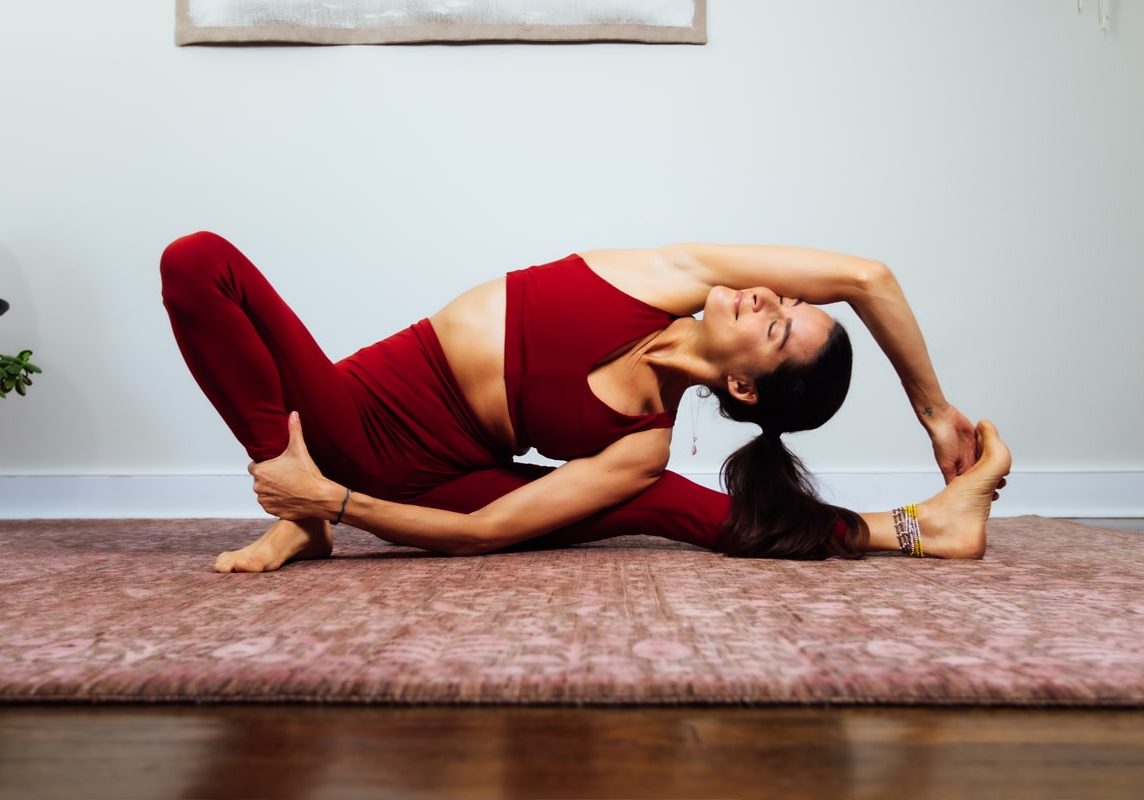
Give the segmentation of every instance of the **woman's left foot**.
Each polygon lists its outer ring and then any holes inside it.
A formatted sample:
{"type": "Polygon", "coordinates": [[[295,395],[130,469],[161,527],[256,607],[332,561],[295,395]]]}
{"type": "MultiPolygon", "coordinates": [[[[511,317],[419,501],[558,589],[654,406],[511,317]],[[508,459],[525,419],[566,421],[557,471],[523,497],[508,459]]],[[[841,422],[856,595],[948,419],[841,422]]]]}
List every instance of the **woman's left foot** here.
{"type": "Polygon", "coordinates": [[[331,525],[327,521],[315,519],[296,521],[278,520],[256,541],[239,550],[223,552],[216,560],[214,570],[221,573],[242,572],[264,572],[277,570],[287,563],[300,560],[328,558],[332,552],[333,540],[331,525]]]}
{"type": "Polygon", "coordinates": [[[996,429],[990,422],[982,421],[976,427],[978,460],[967,472],[953,479],[943,491],[918,506],[922,543],[925,555],[943,558],[982,559],[986,549],[986,522],[990,514],[992,503],[998,496],[999,489],[1003,487],[1011,465],[1010,451],[1000,438],[996,429]]]}

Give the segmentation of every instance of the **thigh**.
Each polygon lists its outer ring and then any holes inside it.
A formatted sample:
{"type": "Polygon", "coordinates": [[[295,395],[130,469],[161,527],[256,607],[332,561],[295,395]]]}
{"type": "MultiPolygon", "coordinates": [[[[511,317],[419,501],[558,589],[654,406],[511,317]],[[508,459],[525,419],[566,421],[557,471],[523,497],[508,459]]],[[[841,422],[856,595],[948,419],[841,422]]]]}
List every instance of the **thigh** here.
{"type": "Polygon", "coordinates": [[[284,450],[288,439],[286,420],[290,410],[299,410],[308,447],[320,467],[343,477],[357,467],[367,466],[370,458],[362,428],[362,417],[346,376],[326,356],[302,322],[250,260],[226,239],[207,231],[180,238],[167,247],[161,260],[162,292],[177,343],[196,381],[255,462],[275,457],[284,450]]]}

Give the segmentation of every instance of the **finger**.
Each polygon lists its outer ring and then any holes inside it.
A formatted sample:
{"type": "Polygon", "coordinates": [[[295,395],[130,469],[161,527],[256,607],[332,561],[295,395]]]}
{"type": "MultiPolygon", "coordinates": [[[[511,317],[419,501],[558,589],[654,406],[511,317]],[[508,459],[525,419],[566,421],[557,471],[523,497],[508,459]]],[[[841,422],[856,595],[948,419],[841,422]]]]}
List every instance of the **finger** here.
{"type": "Polygon", "coordinates": [[[954,477],[956,466],[939,461],[938,465],[945,483],[948,484],[954,477]]]}
{"type": "Polygon", "coordinates": [[[289,453],[297,450],[298,443],[301,438],[300,421],[298,412],[292,410],[288,415],[287,425],[288,429],[288,444],[285,452],[289,453]]]}
{"type": "Polygon", "coordinates": [[[304,439],[301,420],[299,412],[292,412],[293,420],[291,432],[291,448],[295,456],[307,464],[313,464],[313,462],[304,439]]]}

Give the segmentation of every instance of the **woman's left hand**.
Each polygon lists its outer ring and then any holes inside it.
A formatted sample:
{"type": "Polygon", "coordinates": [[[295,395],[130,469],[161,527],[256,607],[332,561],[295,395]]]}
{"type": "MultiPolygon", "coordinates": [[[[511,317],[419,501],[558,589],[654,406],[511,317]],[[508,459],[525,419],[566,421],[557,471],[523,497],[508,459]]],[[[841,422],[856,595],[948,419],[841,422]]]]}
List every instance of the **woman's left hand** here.
{"type": "Polygon", "coordinates": [[[957,476],[969,469],[976,461],[976,443],[974,426],[956,407],[949,405],[942,411],[936,412],[933,418],[924,418],[923,422],[930,435],[937,463],[947,484],[957,476]]]}
{"type": "Polygon", "coordinates": [[[286,450],[278,457],[262,462],[252,462],[248,467],[248,471],[254,478],[253,488],[262,507],[270,514],[285,520],[297,520],[320,516],[320,505],[324,489],[328,483],[308,453],[303,437],[300,419],[297,412],[291,412],[288,419],[289,439],[286,450]]]}

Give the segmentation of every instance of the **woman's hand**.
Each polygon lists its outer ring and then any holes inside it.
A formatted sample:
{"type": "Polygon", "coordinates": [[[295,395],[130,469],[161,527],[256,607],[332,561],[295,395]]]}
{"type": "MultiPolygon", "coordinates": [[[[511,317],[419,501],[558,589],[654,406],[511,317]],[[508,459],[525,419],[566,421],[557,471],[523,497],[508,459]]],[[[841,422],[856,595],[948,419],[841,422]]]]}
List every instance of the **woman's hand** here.
{"type": "Polygon", "coordinates": [[[975,427],[955,406],[948,405],[942,410],[929,412],[933,415],[923,413],[921,419],[930,435],[937,463],[947,484],[957,476],[969,469],[977,460],[975,427]]]}
{"type": "Polygon", "coordinates": [[[252,462],[247,469],[254,478],[253,488],[262,507],[270,514],[285,520],[297,520],[323,516],[322,500],[331,494],[330,489],[336,489],[336,485],[324,478],[309,454],[304,441],[298,412],[291,412],[288,419],[289,439],[286,450],[279,457],[258,463],[252,462]]]}

